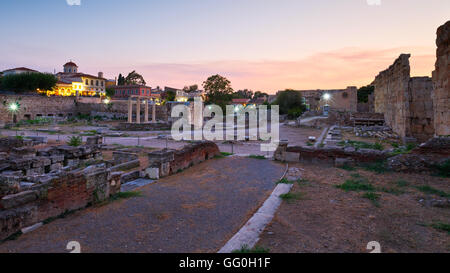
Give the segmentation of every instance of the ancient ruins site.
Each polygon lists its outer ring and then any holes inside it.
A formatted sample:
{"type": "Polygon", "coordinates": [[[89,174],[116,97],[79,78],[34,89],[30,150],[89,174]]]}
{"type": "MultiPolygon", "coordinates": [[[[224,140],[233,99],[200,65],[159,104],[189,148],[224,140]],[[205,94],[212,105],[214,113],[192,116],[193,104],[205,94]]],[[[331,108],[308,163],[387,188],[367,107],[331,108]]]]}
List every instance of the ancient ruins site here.
{"type": "MultiPolygon", "coordinates": [[[[383,253],[449,253],[450,247],[450,20],[436,30],[435,69],[426,76],[411,76],[411,53],[398,51],[397,56],[367,84],[366,100],[361,100],[362,88],[286,90],[268,96],[238,97],[249,90],[232,91],[225,88],[221,97],[212,91],[214,86],[231,83],[220,75],[211,76],[203,85],[204,91],[197,86],[181,89],[148,87],[142,77],[134,71],[111,82],[100,73],[96,76],[80,73],[73,60],[64,65],[64,72],[54,73],[57,81],[51,90],[16,92],[0,89],[0,236],[0,253],[239,253],[369,253],[371,245],[380,246],[383,253]],[[280,120],[269,119],[268,128],[279,131],[279,139],[264,140],[257,132],[255,140],[249,136],[256,131],[248,125],[230,124],[225,117],[219,117],[221,127],[231,128],[234,139],[176,140],[171,129],[181,118],[188,118],[194,127],[193,117],[172,115],[178,105],[194,111],[194,101],[201,101],[203,111],[212,105],[232,105],[231,121],[238,120],[241,112],[249,124],[252,118],[245,110],[268,108],[268,116],[279,110],[280,120]],[[263,151],[261,147],[271,141],[276,141],[275,151],[263,151]],[[237,139],[240,132],[247,136],[242,140],[237,139]]],[[[5,89],[12,70],[4,70],[3,75],[5,89]]],[[[201,122],[211,121],[215,116],[201,117],[201,122]]],[[[26,71],[23,75],[33,76],[35,72],[26,71]]],[[[19,76],[21,69],[14,70],[19,76]]]]}

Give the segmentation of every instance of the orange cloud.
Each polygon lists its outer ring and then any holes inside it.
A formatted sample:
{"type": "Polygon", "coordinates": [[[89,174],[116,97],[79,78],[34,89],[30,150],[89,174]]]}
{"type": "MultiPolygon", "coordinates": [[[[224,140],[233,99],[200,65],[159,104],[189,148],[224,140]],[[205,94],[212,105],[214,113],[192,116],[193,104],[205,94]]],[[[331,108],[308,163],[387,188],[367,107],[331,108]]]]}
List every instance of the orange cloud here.
{"type": "Polygon", "coordinates": [[[434,49],[422,47],[408,48],[374,49],[346,48],[333,51],[318,53],[299,60],[288,61],[280,60],[246,61],[241,60],[229,61],[218,61],[202,63],[156,63],[134,68],[144,75],[148,83],[153,86],[159,85],[166,86],[182,87],[186,85],[196,83],[201,84],[209,75],[220,74],[231,80],[234,89],[248,89],[265,91],[271,93],[288,88],[299,89],[323,89],[344,88],[348,86],[361,86],[371,83],[377,74],[388,67],[402,53],[411,53],[411,70],[413,76],[430,76],[435,60],[434,49]]]}

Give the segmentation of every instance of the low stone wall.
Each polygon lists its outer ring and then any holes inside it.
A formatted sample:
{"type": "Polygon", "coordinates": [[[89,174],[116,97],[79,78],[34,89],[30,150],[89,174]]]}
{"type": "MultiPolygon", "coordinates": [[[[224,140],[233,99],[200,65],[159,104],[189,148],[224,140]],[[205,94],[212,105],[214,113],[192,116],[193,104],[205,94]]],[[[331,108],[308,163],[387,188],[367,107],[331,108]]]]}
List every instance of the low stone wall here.
{"type": "Polygon", "coordinates": [[[297,146],[288,147],[288,143],[280,143],[280,144],[274,155],[275,160],[286,162],[301,162],[320,163],[333,165],[348,164],[353,165],[361,163],[367,163],[385,160],[390,154],[386,151],[381,151],[366,149],[362,149],[356,150],[351,147],[346,148],[332,147],[317,148],[297,146]]]}
{"type": "Polygon", "coordinates": [[[149,162],[149,166],[146,170],[147,175],[151,178],[156,179],[174,174],[206,160],[210,159],[221,153],[218,147],[215,143],[207,141],[200,141],[189,145],[180,150],[172,150],[166,149],[149,153],[148,156],[149,162]]]}
{"type": "Polygon", "coordinates": [[[52,217],[56,217],[66,212],[83,208],[93,203],[100,202],[119,192],[121,187],[120,180],[121,173],[112,173],[103,168],[96,169],[91,167],[89,172],[82,171],[62,172],[57,176],[52,176],[27,188],[27,190],[14,194],[3,197],[0,201],[0,240],[4,239],[18,232],[23,228],[36,224],[52,217]]]}
{"type": "Polygon", "coordinates": [[[450,137],[436,137],[431,139],[414,150],[407,154],[403,154],[392,157],[388,159],[388,168],[395,171],[410,172],[435,172],[438,166],[442,165],[446,162],[450,160],[450,137]]]}
{"type": "Polygon", "coordinates": [[[117,130],[124,131],[153,131],[166,130],[170,130],[171,128],[171,124],[169,123],[139,123],[141,124],[133,123],[120,123],[116,128],[117,130]]]}

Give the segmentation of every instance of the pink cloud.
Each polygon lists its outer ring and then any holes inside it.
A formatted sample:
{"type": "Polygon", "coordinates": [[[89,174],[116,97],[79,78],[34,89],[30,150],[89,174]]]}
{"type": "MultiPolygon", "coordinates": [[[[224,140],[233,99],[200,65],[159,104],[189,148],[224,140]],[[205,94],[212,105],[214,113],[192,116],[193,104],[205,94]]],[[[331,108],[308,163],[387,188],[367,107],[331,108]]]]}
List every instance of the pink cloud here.
{"type": "Polygon", "coordinates": [[[271,93],[287,88],[300,89],[321,89],[344,88],[348,86],[361,86],[371,83],[376,75],[390,65],[402,53],[411,53],[412,76],[418,75],[429,76],[433,68],[435,57],[433,53],[434,49],[419,47],[413,48],[370,49],[346,48],[328,52],[318,53],[299,60],[288,61],[278,60],[245,61],[241,60],[229,61],[219,61],[200,63],[156,63],[130,68],[120,68],[123,72],[134,69],[143,74],[150,86],[165,86],[182,87],[186,85],[196,83],[200,85],[208,76],[215,74],[220,74],[228,78],[232,83],[234,90],[246,88],[265,91],[271,93]]]}

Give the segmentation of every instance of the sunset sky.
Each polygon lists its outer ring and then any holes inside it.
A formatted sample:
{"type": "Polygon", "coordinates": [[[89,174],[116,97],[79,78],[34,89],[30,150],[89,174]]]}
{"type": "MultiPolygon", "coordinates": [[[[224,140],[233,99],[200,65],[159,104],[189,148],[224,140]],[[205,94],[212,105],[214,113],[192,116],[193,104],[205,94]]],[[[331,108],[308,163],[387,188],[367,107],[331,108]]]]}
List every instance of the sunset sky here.
{"type": "Polygon", "coordinates": [[[125,74],[133,70],[143,74],[149,86],[168,86],[181,88],[186,85],[201,84],[209,75],[220,74],[227,77],[235,90],[245,88],[273,93],[279,90],[289,88],[297,89],[342,88],[353,85],[358,86],[369,84],[380,70],[387,68],[401,53],[411,53],[412,71],[413,76],[430,76],[434,67],[436,28],[450,19],[450,0],[381,0],[381,5],[375,5],[379,0],[160,0],[69,0],[0,0],[0,70],[23,66],[45,72],[61,71],[64,63],[71,60],[77,63],[81,72],[93,74],[103,70],[105,77],[113,79],[120,73],[125,74]]]}

